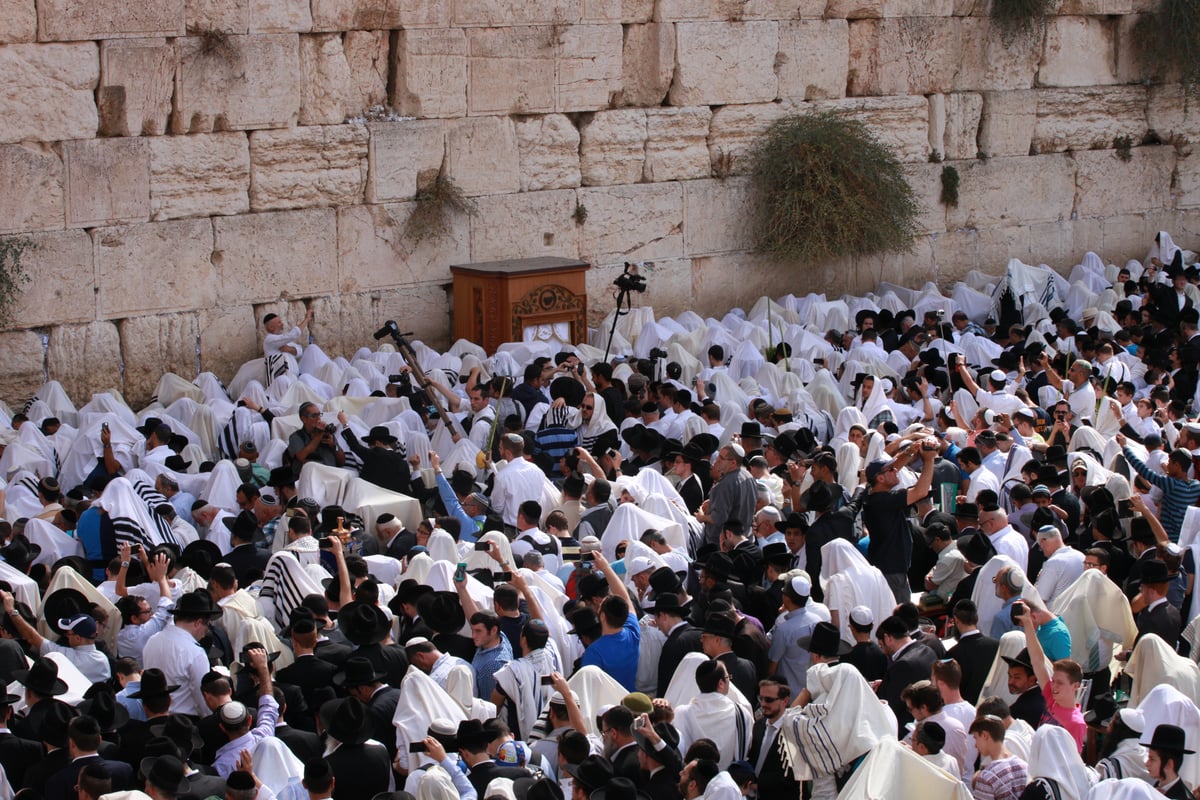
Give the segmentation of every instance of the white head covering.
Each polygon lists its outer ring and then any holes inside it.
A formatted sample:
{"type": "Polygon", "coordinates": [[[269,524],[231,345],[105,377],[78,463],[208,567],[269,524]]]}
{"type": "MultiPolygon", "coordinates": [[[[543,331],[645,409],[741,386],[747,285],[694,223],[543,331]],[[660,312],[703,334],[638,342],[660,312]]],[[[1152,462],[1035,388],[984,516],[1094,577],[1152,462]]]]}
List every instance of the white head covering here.
{"type": "Polygon", "coordinates": [[[861,605],[870,608],[876,623],[891,615],[895,605],[894,596],[880,570],[869,563],[863,554],[851,543],[838,537],[821,546],[822,564],[820,578],[825,604],[830,610],[838,612],[840,634],[843,641],[853,644],[855,640],[849,628],[850,610],[861,605]]]}
{"type": "Polygon", "coordinates": [[[410,666],[400,687],[401,692],[392,721],[397,730],[397,747],[401,764],[407,760],[409,770],[420,767],[420,755],[408,753],[408,744],[422,739],[426,736],[430,723],[436,719],[443,719],[458,723],[466,719],[466,715],[460,705],[428,675],[414,666],[410,666]]]}
{"type": "MultiPolygon", "coordinates": [[[[1185,731],[1185,748],[1194,751],[1200,749],[1200,711],[1197,707],[1195,694],[1190,697],[1169,685],[1161,684],[1149,690],[1136,706],[1143,712],[1145,726],[1140,740],[1147,742],[1151,739],[1154,729],[1161,724],[1174,724],[1185,731]]],[[[1200,785],[1200,757],[1192,753],[1185,756],[1179,771],[1180,778],[1190,787],[1200,785]]],[[[1147,639],[1156,639],[1154,635],[1147,639]]]]}
{"type": "Polygon", "coordinates": [[[1028,765],[1028,779],[1044,778],[1054,781],[1058,787],[1060,800],[1085,800],[1096,775],[1083,764],[1073,738],[1064,728],[1054,725],[1046,725],[1035,730],[1028,765]]]}
{"type": "Polygon", "coordinates": [[[1162,800],[1163,795],[1145,781],[1137,778],[1124,778],[1100,781],[1092,787],[1087,796],[1087,800],[1162,800]]]}
{"type": "Polygon", "coordinates": [[[1016,700],[1016,695],[1009,692],[1007,682],[1007,662],[1003,661],[1004,657],[1015,658],[1020,651],[1025,648],[1025,637],[1023,631],[1010,631],[1005,633],[1000,637],[998,650],[980,693],[980,698],[991,696],[998,696],[1009,704],[1016,700]]]}

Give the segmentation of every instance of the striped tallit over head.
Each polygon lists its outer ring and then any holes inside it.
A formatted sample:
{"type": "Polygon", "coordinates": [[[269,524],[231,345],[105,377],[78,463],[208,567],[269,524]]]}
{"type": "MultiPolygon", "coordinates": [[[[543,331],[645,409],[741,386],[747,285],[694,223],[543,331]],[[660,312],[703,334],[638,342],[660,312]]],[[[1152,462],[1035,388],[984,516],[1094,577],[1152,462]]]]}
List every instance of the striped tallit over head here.
{"type": "Polygon", "coordinates": [[[323,594],[324,590],[321,584],[302,563],[297,554],[288,550],[281,550],[273,555],[267,565],[259,593],[260,600],[264,601],[264,611],[278,631],[287,626],[291,611],[299,605],[308,594],[323,594]]]}

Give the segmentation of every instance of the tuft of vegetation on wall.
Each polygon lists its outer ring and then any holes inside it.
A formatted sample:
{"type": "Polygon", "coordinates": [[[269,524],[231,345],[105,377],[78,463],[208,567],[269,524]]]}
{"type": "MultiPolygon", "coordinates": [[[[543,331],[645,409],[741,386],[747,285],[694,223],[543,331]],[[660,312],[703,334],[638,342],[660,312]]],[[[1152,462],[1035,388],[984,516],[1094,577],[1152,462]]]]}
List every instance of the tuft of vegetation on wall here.
{"type": "Polygon", "coordinates": [[[941,187],[940,200],[943,205],[950,207],[954,207],[958,206],[959,196],[960,175],[956,168],[949,165],[943,167],[941,174],[941,187]]]}
{"type": "Polygon", "coordinates": [[[0,237],[0,325],[11,321],[11,316],[16,300],[25,284],[29,282],[30,278],[22,263],[22,257],[28,251],[36,248],[36,244],[29,238],[17,236],[0,237]]]}
{"type": "Polygon", "coordinates": [[[1149,76],[1160,82],[1180,80],[1190,94],[1196,94],[1200,86],[1200,0],[1160,0],[1157,10],[1141,17],[1136,24],[1134,42],[1138,59],[1149,76]]]}
{"type": "Polygon", "coordinates": [[[992,19],[1007,37],[1034,31],[1042,24],[1047,16],[1054,12],[1058,0],[992,0],[990,14],[992,19]]]}

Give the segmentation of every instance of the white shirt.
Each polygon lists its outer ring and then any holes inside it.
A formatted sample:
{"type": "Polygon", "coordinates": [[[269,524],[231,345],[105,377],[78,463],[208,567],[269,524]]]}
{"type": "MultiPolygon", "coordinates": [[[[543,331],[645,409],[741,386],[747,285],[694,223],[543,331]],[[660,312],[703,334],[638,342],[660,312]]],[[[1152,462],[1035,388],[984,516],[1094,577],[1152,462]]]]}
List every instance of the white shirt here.
{"type": "Polygon", "coordinates": [[[521,457],[507,462],[505,468],[497,472],[491,497],[492,505],[495,511],[502,516],[503,522],[507,525],[516,526],[518,509],[521,503],[528,501],[539,501],[542,495],[544,476],[541,470],[533,463],[521,457]]]}
{"type": "Polygon", "coordinates": [[[1046,604],[1050,606],[1058,595],[1078,579],[1084,570],[1084,553],[1067,546],[1063,546],[1053,553],[1045,562],[1035,583],[1039,593],[1046,604]]]}
{"type": "Polygon", "coordinates": [[[147,622],[139,625],[125,625],[119,632],[117,636],[117,657],[131,657],[137,659],[140,664],[143,659],[143,653],[145,645],[153,635],[164,629],[169,620],[168,610],[172,607],[173,601],[168,597],[160,597],[153,615],[147,622]]]}
{"type": "Polygon", "coordinates": [[[1007,463],[1007,454],[997,448],[982,458],[982,467],[988,470],[997,480],[997,486],[1003,480],[1004,476],[1005,467],[1007,463]]]}
{"type": "Polygon", "coordinates": [[[987,489],[994,491],[999,496],[1000,488],[998,479],[987,467],[981,466],[969,475],[969,483],[965,499],[969,503],[974,503],[980,491],[987,489]]]}
{"type": "Polygon", "coordinates": [[[111,677],[111,669],[107,656],[97,650],[94,644],[71,647],[61,645],[44,639],[38,651],[43,656],[53,651],[62,654],[69,660],[93,683],[108,681],[111,677]]]}
{"type": "Polygon", "coordinates": [[[534,543],[540,545],[553,544],[555,548],[555,553],[542,555],[545,569],[550,573],[556,573],[561,566],[561,547],[555,538],[537,528],[530,528],[518,533],[510,546],[514,559],[534,551],[534,543]]]}
{"type": "Polygon", "coordinates": [[[174,713],[186,714],[202,717],[211,713],[204,701],[201,689],[202,678],[210,670],[207,655],[191,634],[174,624],[170,624],[166,628],[150,637],[143,649],[143,665],[144,669],[157,668],[163,671],[167,684],[177,684],[181,687],[172,693],[171,708],[174,713]]]}
{"type": "Polygon", "coordinates": [[[998,555],[1007,555],[1020,567],[1021,571],[1025,573],[1028,567],[1028,548],[1023,537],[1010,526],[1006,526],[988,537],[998,555]]]}

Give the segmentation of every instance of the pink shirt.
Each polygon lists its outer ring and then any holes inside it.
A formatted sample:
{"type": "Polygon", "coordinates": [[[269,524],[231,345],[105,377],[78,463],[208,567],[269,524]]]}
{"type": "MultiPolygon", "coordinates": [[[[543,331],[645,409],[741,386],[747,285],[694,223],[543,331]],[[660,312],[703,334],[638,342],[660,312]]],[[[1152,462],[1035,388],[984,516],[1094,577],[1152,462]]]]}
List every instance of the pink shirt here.
{"type": "Polygon", "coordinates": [[[1086,726],[1081,709],[1073,705],[1069,710],[1060,706],[1053,700],[1051,687],[1048,683],[1042,690],[1045,701],[1046,709],[1042,716],[1038,727],[1047,724],[1057,725],[1067,730],[1075,741],[1078,750],[1082,752],[1086,735],[1086,726]]]}

